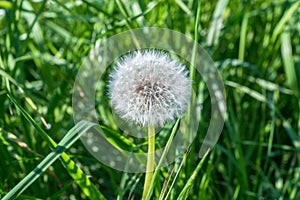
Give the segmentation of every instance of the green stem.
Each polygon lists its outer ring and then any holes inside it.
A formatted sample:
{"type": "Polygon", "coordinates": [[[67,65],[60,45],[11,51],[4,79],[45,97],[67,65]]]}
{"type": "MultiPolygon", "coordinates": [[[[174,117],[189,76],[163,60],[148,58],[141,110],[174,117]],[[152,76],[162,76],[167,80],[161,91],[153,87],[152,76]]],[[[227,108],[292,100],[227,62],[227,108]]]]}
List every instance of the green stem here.
{"type": "Polygon", "coordinates": [[[155,161],[155,127],[153,126],[149,126],[148,129],[148,151],[147,158],[146,175],[144,185],[144,189],[142,197],[142,200],[145,200],[147,195],[149,191],[150,186],[152,179],[154,169],[155,161]]]}

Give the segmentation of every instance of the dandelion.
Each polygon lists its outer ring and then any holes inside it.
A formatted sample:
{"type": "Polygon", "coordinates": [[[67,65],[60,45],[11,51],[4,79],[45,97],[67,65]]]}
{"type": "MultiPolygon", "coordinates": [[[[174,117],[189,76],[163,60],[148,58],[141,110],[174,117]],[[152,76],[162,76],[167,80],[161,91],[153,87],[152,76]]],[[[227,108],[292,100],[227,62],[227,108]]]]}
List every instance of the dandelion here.
{"type": "Polygon", "coordinates": [[[154,169],[155,161],[154,153],[155,151],[155,127],[164,125],[165,123],[183,115],[187,108],[188,103],[190,99],[190,81],[184,66],[178,61],[170,58],[168,54],[159,51],[151,50],[137,51],[125,56],[116,64],[114,72],[111,74],[109,86],[110,92],[110,97],[113,109],[123,120],[134,122],[135,124],[148,127],[148,148],[146,174],[142,199],[145,199],[149,191],[154,169]]]}
{"type": "Polygon", "coordinates": [[[137,51],[124,57],[121,61],[116,64],[115,71],[111,74],[111,78],[109,86],[112,105],[115,111],[122,119],[134,122],[139,125],[146,126],[163,126],[166,122],[171,121],[180,116],[185,112],[190,98],[190,82],[187,76],[187,72],[182,64],[178,60],[173,60],[165,53],[158,51],[148,50],[143,52],[137,51]]]}

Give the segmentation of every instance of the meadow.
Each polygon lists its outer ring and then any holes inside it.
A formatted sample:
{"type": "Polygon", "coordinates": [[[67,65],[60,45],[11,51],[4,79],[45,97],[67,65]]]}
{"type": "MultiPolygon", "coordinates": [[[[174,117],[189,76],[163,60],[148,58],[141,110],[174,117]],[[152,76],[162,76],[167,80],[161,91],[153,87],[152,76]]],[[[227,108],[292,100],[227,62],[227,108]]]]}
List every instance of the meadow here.
{"type": "MultiPolygon", "coordinates": [[[[209,0],[136,0],[95,1],[89,0],[65,1],[51,0],[18,0],[0,2],[0,198],[9,199],[119,199],[141,199],[145,174],[119,171],[102,163],[91,155],[78,137],[91,126],[87,123],[75,123],[72,99],[76,77],[86,58],[89,58],[91,49],[95,48],[97,42],[132,29],[147,27],[159,27],[177,31],[201,45],[212,59],[224,83],[227,111],[222,132],[215,146],[203,158],[198,155],[211,115],[211,104],[209,92],[199,73],[193,74],[194,103],[201,106],[196,136],[189,147],[171,164],[154,172],[155,182],[151,183],[151,195],[147,199],[192,199],[196,200],[209,199],[300,199],[300,0],[209,0]]],[[[112,66],[109,66],[103,76],[96,94],[97,100],[95,107],[99,115],[99,129],[112,145],[132,151],[147,152],[147,140],[128,136],[115,124],[107,91],[107,84],[112,66]]],[[[156,147],[166,146],[173,135],[178,123],[185,124],[191,116],[169,124],[156,141],[156,147]]],[[[193,64],[193,59],[185,62],[193,64]]]]}

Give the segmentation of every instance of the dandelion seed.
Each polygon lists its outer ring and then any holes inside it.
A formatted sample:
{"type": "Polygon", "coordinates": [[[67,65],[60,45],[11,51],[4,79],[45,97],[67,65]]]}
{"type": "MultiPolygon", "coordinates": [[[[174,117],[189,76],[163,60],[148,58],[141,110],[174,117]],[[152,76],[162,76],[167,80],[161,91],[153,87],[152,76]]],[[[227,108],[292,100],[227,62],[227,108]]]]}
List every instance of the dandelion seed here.
{"type": "Polygon", "coordinates": [[[122,119],[134,122],[139,125],[146,126],[163,126],[166,122],[171,121],[185,113],[190,97],[190,81],[184,66],[179,61],[171,59],[168,54],[154,50],[146,50],[144,51],[137,51],[126,56],[116,64],[114,72],[111,74],[109,86],[112,106],[115,111],[122,119]]]}

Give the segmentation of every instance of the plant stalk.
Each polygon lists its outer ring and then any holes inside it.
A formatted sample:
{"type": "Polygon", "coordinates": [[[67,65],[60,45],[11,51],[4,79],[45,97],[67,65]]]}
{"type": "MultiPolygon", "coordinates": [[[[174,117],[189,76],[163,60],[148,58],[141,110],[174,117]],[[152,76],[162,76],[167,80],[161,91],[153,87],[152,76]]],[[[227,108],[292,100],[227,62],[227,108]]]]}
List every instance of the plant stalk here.
{"type": "Polygon", "coordinates": [[[145,200],[147,195],[149,191],[150,185],[152,180],[155,163],[155,127],[153,126],[149,126],[148,129],[148,149],[147,158],[146,175],[144,185],[144,189],[142,197],[142,200],[145,200]]]}

